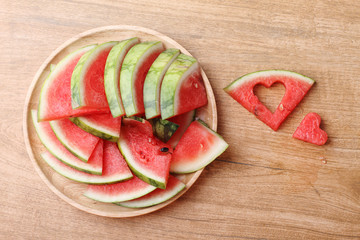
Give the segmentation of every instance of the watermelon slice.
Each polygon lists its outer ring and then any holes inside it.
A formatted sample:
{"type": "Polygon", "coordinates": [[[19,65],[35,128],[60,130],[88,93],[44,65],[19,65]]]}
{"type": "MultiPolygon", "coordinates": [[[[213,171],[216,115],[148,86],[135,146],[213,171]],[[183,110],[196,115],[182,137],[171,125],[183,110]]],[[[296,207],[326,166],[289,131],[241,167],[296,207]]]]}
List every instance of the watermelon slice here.
{"type": "Polygon", "coordinates": [[[176,195],[184,189],[186,185],[174,176],[170,175],[169,178],[166,188],[167,189],[159,189],[159,188],[144,196],[133,200],[124,202],[116,203],[116,204],[124,207],[135,208],[140,208],[153,206],[161,203],[166,201],[170,199],[176,195]]]}
{"type": "Polygon", "coordinates": [[[83,55],[77,64],[72,75],[71,82],[71,93],[72,107],[74,109],[87,107],[100,109],[104,110],[109,109],[108,103],[106,98],[104,86],[104,70],[107,58],[109,53],[113,46],[119,42],[114,41],[105,43],[100,45],[83,55]]]}
{"type": "Polygon", "coordinates": [[[41,90],[38,108],[38,121],[47,121],[64,118],[96,113],[108,112],[108,110],[102,110],[91,108],[78,109],[74,110],[71,106],[71,76],[76,65],[81,57],[87,52],[95,48],[95,45],[91,45],[80,49],[72,53],[67,56],[56,65],[47,78],[44,83],[41,90]]]}
{"type": "MultiPolygon", "coordinates": [[[[35,129],[43,145],[47,148],[49,152],[62,162],[71,167],[79,170],[80,171],[100,175],[102,174],[102,165],[103,159],[99,157],[94,157],[99,155],[91,156],[87,163],[85,163],[81,160],[68,151],[57,138],[52,129],[48,121],[38,122],[37,115],[37,111],[32,109],[31,114],[35,129]]],[[[95,148],[94,152],[98,151],[95,148]]]]}
{"type": "Polygon", "coordinates": [[[208,165],[227,149],[228,145],[223,139],[220,135],[208,128],[205,123],[200,120],[195,120],[197,121],[192,122],[180,140],[174,151],[171,163],[170,171],[174,173],[187,173],[194,172],[208,165]]]}
{"type": "Polygon", "coordinates": [[[130,39],[124,40],[120,42],[112,48],[108,56],[105,67],[104,74],[104,84],[107,100],[113,117],[117,117],[125,115],[125,111],[123,105],[120,94],[120,88],[119,84],[120,78],[120,70],[124,59],[129,49],[139,42],[139,39],[136,37],[130,39]]]}
{"type": "Polygon", "coordinates": [[[188,127],[190,126],[191,122],[193,122],[195,118],[196,110],[193,110],[186,113],[173,117],[169,119],[168,120],[178,125],[179,125],[179,127],[167,143],[168,144],[175,148],[178,143],[188,127]]]}
{"type": "Polygon", "coordinates": [[[172,154],[172,148],[153,136],[152,127],[148,121],[144,120],[141,122],[128,118],[124,118],[120,136],[118,143],[120,150],[132,171],[142,180],[156,187],[165,189],[169,174],[170,163],[172,154]]]}
{"type": "Polygon", "coordinates": [[[56,136],[59,140],[69,151],[82,160],[86,162],[88,161],[93,151],[99,140],[99,138],[81,129],[73,123],[68,119],[62,119],[58,120],[50,121],[50,125],[54,132],[56,136]]]}
{"type": "Polygon", "coordinates": [[[281,70],[267,70],[251,73],[243,76],[237,79],[224,89],[228,94],[259,119],[276,131],[286,118],[300,102],[312,86],[315,81],[297,73],[281,70]],[[285,94],[275,112],[273,113],[261,103],[257,96],[255,96],[253,89],[257,84],[261,84],[269,88],[273,83],[281,83],[285,86],[286,90],[285,94]]]}
{"type": "Polygon", "coordinates": [[[160,89],[163,78],[166,72],[170,65],[180,53],[180,50],[170,48],[161,53],[153,63],[150,68],[146,77],[144,84],[143,94],[144,100],[145,114],[147,119],[154,118],[160,116],[160,89]]]}
{"type": "Polygon", "coordinates": [[[153,134],[163,142],[167,143],[169,140],[177,130],[179,127],[179,125],[174,123],[167,120],[163,120],[159,118],[154,118],[149,120],[150,124],[151,123],[153,131],[153,134]]]}
{"type": "Polygon", "coordinates": [[[296,130],[293,135],[294,138],[307,142],[315,144],[320,146],[325,144],[328,138],[327,134],[324,130],[320,129],[321,117],[316,113],[310,113],[305,116],[305,117],[300,124],[296,130]]]}
{"type": "Polygon", "coordinates": [[[105,114],[101,114],[91,115],[81,117],[71,118],[70,120],[74,123],[79,127],[85,131],[103,139],[108,140],[113,142],[117,142],[120,134],[121,121],[121,117],[114,118],[109,112],[105,114]]]}
{"type": "Polygon", "coordinates": [[[116,144],[106,141],[105,140],[103,149],[103,139],[97,144],[101,146],[101,151],[98,151],[101,156],[103,159],[103,168],[102,175],[99,176],[82,172],[75,169],[66,165],[60,161],[48,152],[45,152],[41,154],[42,157],[48,165],[61,175],[72,180],[83,183],[92,184],[105,184],[114,183],[127,180],[133,176],[125,161],[119,151],[116,144]]]}
{"type": "Polygon", "coordinates": [[[120,89],[122,101],[125,109],[126,115],[130,116],[142,114],[146,111],[144,110],[143,97],[143,87],[146,75],[147,75],[148,71],[152,64],[158,56],[164,49],[162,42],[156,41],[154,42],[146,42],[140,43],[131,48],[125,57],[123,64],[121,68],[120,79],[120,89]]]}
{"type": "Polygon", "coordinates": [[[161,88],[160,100],[161,108],[161,115],[162,119],[167,119],[195,109],[203,106],[207,104],[207,99],[206,90],[202,80],[199,64],[195,58],[182,54],[180,54],[172,64],[171,64],[164,77],[161,88]]]}
{"type": "Polygon", "coordinates": [[[141,197],[155,190],[155,187],[141,180],[134,175],[133,178],[129,180],[123,182],[111,184],[103,185],[89,185],[87,189],[84,194],[84,196],[97,201],[110,203],[128,201],[137,198],[141,197]]]}

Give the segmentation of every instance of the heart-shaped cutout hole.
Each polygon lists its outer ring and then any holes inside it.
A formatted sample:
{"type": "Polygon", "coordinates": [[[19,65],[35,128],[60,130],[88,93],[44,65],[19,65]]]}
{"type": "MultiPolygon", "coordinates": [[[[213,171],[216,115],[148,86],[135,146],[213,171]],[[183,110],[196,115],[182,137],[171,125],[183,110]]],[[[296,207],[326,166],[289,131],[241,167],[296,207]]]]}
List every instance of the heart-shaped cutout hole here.
{"type": "Polygon", "coordinates": [[[283,84],[281,83],[275,83],[269,87],[265,87],[264,85],[260,84],[255,85],[254,89],[254,93],[263,104],[273,113],[275,112],[282,99],[285,94],[285,88],[283,84]]]}

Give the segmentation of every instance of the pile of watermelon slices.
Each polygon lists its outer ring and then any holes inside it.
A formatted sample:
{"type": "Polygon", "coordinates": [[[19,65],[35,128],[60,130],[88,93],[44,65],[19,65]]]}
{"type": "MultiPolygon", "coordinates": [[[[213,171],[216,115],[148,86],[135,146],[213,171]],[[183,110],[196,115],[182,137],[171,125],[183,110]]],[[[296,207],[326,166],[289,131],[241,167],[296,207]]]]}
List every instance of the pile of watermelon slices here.
{"type": "Polygon", "coordinates": [[[207,97],[198,62],[195,58],[183,54],[177,49],[166,49],[161,41],[151,41],[141,42],[138,37],[129,39],[86,46],[71,53],[51,68],[51,71],[44,83],[40,95],[38,109],[31,111],[33,122],[39,138],[47,150],[40,155],[44,161],[58,173],[69,179],[89,185],[83,194],[87,197],[100,202],[115,203],[121,206],[135,208],[149,207],[168,200],[176,195],[187,186],[173,174],[185,174],[197,171],[205,167],[226,150],[228,144],[216,133],[200,120],[195,120],[196,110],[207,104],[207,97]]]}

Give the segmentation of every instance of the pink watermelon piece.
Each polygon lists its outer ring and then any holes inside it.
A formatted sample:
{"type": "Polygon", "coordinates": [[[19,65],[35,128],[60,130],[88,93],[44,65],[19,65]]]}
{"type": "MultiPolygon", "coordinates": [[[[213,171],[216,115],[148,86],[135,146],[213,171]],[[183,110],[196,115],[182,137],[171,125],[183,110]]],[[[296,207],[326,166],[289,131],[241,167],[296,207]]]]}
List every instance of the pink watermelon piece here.
{"type": "Polygon", "coordinates": [[[300,140],[318,145],[324,145],[326,142],[328,138],[327,134],[324,130],[320,129],[321,117],[316,113],[311,112],[313,113],[308,113],[297,128],[293,135],[293,137],[300,140]]]}
{"type": "Polygon", "coordinates": [[[165,74],[161,87],[160,97],[161,115],[161,119],[167,119],[206,105],[208,101],[207,98],[206,89],[204,85],[199,64],[195,58],[182,54],[180,54],[170,66],[165,74]]]}
{"type": "Polygon", "coordinates": [[[120,136],[118,143],[119,148],[124,157],[134,174],[144,181],[156,187],[164,189],[168,180],[170,164],[172,153],[172,149],[170,145],[164,143],[155,137],[154,137],[151,124],[145,120],[141,122],[130,118],[124,118],[120,136]]]}
{"type": "Polygon", "coordinates": [[[164,49],[162,42],[158,41],[154,41],[150,42],[144,42],[137,44],[131,48],[125,57],[122,66],[120,74],[120,87],[121,97],[125,111],[127,116],[132,116],[144,114],[145,112],[143,97],[143,92],[144,82],[148,72],[152,64],[164,49]]]}
{"type": "Polygon", "coordinates": [[[175,148],[178,143],[185,132],[187,128],[188,128],[192,121],[194,121],[195,117],[196,110],[193,110],[188,112],[168,119],[169,121],[179,125],[179,127],[171,137],[169,141],[166,143],[168,144],[175,148]]]}
{"type": "Polygon", "coordinates": [[[170,199],[176,195],[185,188],[186,185],[174,176],[170,175],[168,181],[166,188],[167,189],[163,189],[157,188],[157,189],[142,197],[132,200],[124,202],[116,203],[117,204],[121,206],[132,208],[140,208],[153,206],[161,203],[166,201],[170,199]]]}
{"type": "Polygon", "coordinates": [[[241,77],[233,82],[224,89],[228,94],[259,119],[270,127],[276,131],[281,124],[300,102],[312,86],[315,81],[297,73],[281,70],[269,70],[265,71],[261,71],[248,74],[241,77]],[[261,84],[268,88],[275,83],[282,83],[286,89],[285,94],[275,112],[273,113],[258,99],[253,90],[256,85],[261,84]]]}
{"type": "Polygon", "coordinates": [[[32,110],[31,112],[34,125],[36,131],[40,139],[40,140],[50,153],[62,162],[67,165],[80,171],[94,174],[101,175],[102,173],[103,158],[102,154],[94,154],[94,152],[102,152],[102,143],[100,150],[100,146],[97,146],[87,163],[83,162],[83,161],[76,157],[70,152],[66,149],[58,139],[52,129],[49,122],[46,121],[42,122],[37,121],[37,110],[32,110]]]}
{"type": "Polygon", "coordinates": [[[117,142],[120,134],[121,122],[121,117],[113,118],[112,113],[107,113],[103,114],[96,114],[79,117],[69,119],[74,123],[83,130],[103,139],[108,140],[113,142],[117,142]]]}
{"type": "Polygon", "coordinates": [[[214,160],[222,153],[227,149],[228,145],[221,136],[206,126],[206,124],[200,120],[195,120],[197,121],[192,122],[180,140],[173,153],[172,158],[170,170],[171,172],[180,174],[193,172],[203,168],[209,164],[214,160]]]}
{"type": "Polygon", "coordinates": [[[104,71],[107,58],[113,46],[119,42],[108,42],[100,45],[83,55],[76,66],[72,75],[71,84],[71,91],[72,107],[75,109],[89,108],[93,108],[110,111],[105,92],[104,81],[104,71]]]}
{"type": "Polygon", "coordinates": [[[110,203],[128,201],[137,198],[141,197],[155,190],[157,187],[152,186],[135,176],[131,179],[123,182],[111,184],[103,185],[89,185],[87,189],[84,194],[84,196],[97,201],[110,203]]]}
{"type": "Polygon", "coordinates": [[[59,120],[55,120],[50,122],[51,127],[57,137],[60,141],[69,151],[82,160],[86,162],[88,161],[95,147],[100,139],[97,137],[81,129],[68,119],[61,119],[59,120]]]}
{"type": "Polygon", "coordinates": [[[70,54],[58,63],[53,71],[49,75],[45,81],[42,88],[40,95],[38,110],[38,121],[47,121],[65,118],[85,115],[94,113],[109,112],[109,109],[85,108],[81,109],[72,109],[71,102],[71,78],[73,71],[79,60],[85,53],[89,51],[95,47],[95,45],[91,45],[80,49],[70,54]]]}

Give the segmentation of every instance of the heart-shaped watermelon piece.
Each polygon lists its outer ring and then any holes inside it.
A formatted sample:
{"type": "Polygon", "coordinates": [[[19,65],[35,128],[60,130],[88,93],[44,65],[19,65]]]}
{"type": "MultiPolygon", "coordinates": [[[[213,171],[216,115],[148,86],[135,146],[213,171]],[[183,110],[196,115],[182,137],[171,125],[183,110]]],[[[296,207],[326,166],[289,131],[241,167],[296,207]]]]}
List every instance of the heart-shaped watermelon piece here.
{"type": "Polygon", "coordinates": [[[328,137],[326,132],[324,130],[320,129],[321,117],[316,113],[312,112],[312,113],[307,114],[300,124],[296,130],[293,135],[293,137],[300,140],[318,145],[324,145],[326,142],[328,137]]]}
{"type": "Polygon", "coordinates": [[[243,76],[234,81],[223,90],[259,119],[276,131],[281,124],[300,102],[315,82],[314,80],[294,72],[282,70],[268,70],[251,73],[243,76]],[[269,87],[275,83],[281,83],[285,86],[286,92],[277,108],[275,112],[273,113],[262,103],[254,93],[254,87],[259,84],[269,87]]]}

